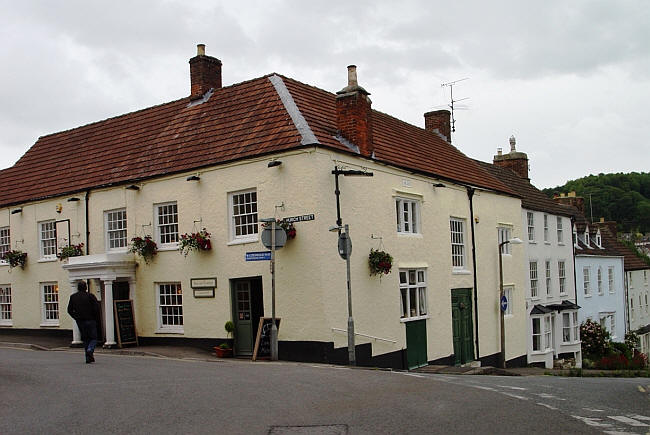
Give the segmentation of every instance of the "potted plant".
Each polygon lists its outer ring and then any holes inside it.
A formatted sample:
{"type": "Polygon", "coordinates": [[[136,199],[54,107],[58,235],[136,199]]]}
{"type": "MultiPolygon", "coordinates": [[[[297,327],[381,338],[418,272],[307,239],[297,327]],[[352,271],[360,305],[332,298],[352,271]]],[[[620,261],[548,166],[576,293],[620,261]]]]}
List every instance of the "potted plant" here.
{"type": "Polygon", "coordinates": [[[5,252],[0,259],[9,263],[10,268],[15,268],[13,267],[19,266],[24,269],[26,263],[27,253],[19,250],[13,250],[5,252]]]}
{"type": "Polygon", "coordinates": [[[57,255],[57,258],[62,261],[70,257],[80,256],[83,255],[83,251],[84,243],[82,243],[75,245],[71,245],[62,247],[60,251],[57,255]]]}
{"type": "Polygon", "coordinates": [[[151,236],[148,235],[143,238],[138,236],[131,239],[129,251],[138,254],[146,261],[144,262],[148,264],[153,258],[157,253],[157,244],[153,241],[151,236]]]}
{"type": "Polygon", "coordinates": [[[181,235],[179,241],[179,251],[182,255],[186,256],[192,251],[206,251],[211,250],[211,243],[210,238],[211,234],[207,232],[206,228],[204,228],[198,232],[194,233],[186,233],[181,235]]]}
{"type": "Polygon", "coordinates": [[[371,275],[375,275],[390,274],[393,262],[393,259],[391,255],[384,251],[371,249],[369,256],[369,266],[371,275]]]}
{"type": "Polygon", "coordinates": [[[214,347],[215,352],[217,357],[221,358],[232,357],[233,355],[233,349],[231,343],[231,337],[234,332],[235,328],[234,322],[230,320],[225,323],[224,328],[226,331],[228,336],[227,340],[223,342],[219,345],[214,347]]]}

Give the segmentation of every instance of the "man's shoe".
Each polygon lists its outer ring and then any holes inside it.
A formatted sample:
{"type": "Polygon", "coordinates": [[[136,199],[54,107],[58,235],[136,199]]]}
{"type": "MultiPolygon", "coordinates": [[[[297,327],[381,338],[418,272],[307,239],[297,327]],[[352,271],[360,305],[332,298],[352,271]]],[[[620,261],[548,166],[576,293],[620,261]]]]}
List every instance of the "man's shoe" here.
{"type": "Polygon", "coordinates": [[[92,363],[96,362],[95,361],[94,357],[94,353],[92,352],[89,353],[90,361],[92,363]]]}
{"type": "Polygon", "coordinates": [[[88,364],[92,362],[91,358],[92,358],[89,353],[86,352],[85,356],[85,360],[86,364],[88,364]]]}

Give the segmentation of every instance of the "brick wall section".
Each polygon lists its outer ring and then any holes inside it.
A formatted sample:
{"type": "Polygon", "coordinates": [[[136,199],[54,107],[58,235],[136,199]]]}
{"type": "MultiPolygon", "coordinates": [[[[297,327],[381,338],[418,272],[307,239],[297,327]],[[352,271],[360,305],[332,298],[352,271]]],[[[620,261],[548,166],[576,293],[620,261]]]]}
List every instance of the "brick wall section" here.
{"type": "Polygon", "coordinates": [[[360,154],[369,158],[374,153],[371,102],[365,93],[361,91],[354,91],[336,96],[337,128],[343,137],[359,147],[360,154]]]}
{"type": "Polygon", "coordinates": [[[218,89],[222,87],[222,75],[221,70],[222,64],[220,60],[211,56],[201,55],[197,55],[189,60],[190,67],[191,91],[190,99],[194,100],[199,98],[205,94],[210,88],[218,89]]]}
{"type": "Polygon", "coordinates": [[[516,173],[523,178],[528,179],[528,158],[507,158],[502,160],[494,160],[493,164],[501,167],[511,169],[516,173]]]}
{"type": "Polygon", "coordinates": [[[437,130],[440,134],[444,136],[448,142],[451,142],[451,132],[450,111],[446,110],[438,110],[436,111],[428,112],[424,114],[425,122],[425,130],[434,132],[433,131],[437,130]]]}
{"type": "Polygon", "coordinates": [[[557,196],[552,199],[558,203],[573,206],[578,209],[580,213],[584,215],[585,210],[584,207],[584,197],[569,196],[565,196],[561,197],[557,196]]]}

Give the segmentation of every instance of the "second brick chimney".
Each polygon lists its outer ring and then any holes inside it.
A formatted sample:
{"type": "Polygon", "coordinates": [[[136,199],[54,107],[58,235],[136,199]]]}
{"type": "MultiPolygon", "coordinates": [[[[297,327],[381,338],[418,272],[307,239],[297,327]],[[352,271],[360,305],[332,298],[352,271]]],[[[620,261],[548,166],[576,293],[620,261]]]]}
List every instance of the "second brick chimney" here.
{"type": "Polygon", "coordinates": [[[527,154],[516,151],[516,141],[513,135],[509,140],[511,151],[507,154],[503,154],[500,147],[498,148],[497,153],[493,158],[493,164],[502,167],[511,169],[521,177],[529,180],[528,173],[528,159],[527,154]]]}
{"type": "Polygon", "coordinates": [[[425,130],[429,131],[436,132],[443,136],[447,142],[451,143],[451,127],[450,118],[451,114],[449,110],[439,110],[435,111],[428,112],[424,114],[425,122],[425,130]]]}
{"type": "Polygon", "coordinates": [[[568,205],[576,207],[583,216],[585,212],[584,199],[585,198],[576,196],[576,192],[572,191],[565,195],[563,193],[558,196],[557,195],[553,197],[554,201],[561,204],[568,205]]]}
{"type": "Polygon", "coordinates": [[[348,86],[337,92],[336,101],[337,129],[343,137],[359,148],[360,154],[367,157],[372,157],[374,150],[372,128],[372,116],[371,101],[369,97],[370,93],[358,85],[356,69],[355,64],[348,66],[348,86]]]}
{"type": "Polygon", "coordinates": [[[211,89],[217,89],[222,87],[222,77],[221,70],[222,64],[219,59],[205,55],[205,44],[197,44],[197,55],[189,60],[190,67],[191,89],[190,99],[193,100],[200,98],[211,89]]]}

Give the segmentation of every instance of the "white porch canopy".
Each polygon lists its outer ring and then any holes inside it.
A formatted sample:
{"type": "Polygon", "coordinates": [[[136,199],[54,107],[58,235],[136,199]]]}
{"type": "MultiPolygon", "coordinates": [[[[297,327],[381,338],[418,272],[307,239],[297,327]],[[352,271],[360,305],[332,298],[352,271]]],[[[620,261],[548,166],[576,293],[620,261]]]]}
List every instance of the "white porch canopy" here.
{"type": "MultiPolygon", "coordinates": [[[[113,282],[119,278],[128,280],[130,293],[135,308],[135,279],[136,263],[132,253],[105,253],[100,254],[72,257],[68,258],[68,263],[62,266],[69,274],[69,281],[72,293],[77,292],[77,282],[81,280],[95,279],[104,283],[105,347],[115,346],[113,304],[113,282]]],[[[75,322],[73,322],[73,344],[81,344],[80,332],[75,322]]]]}

